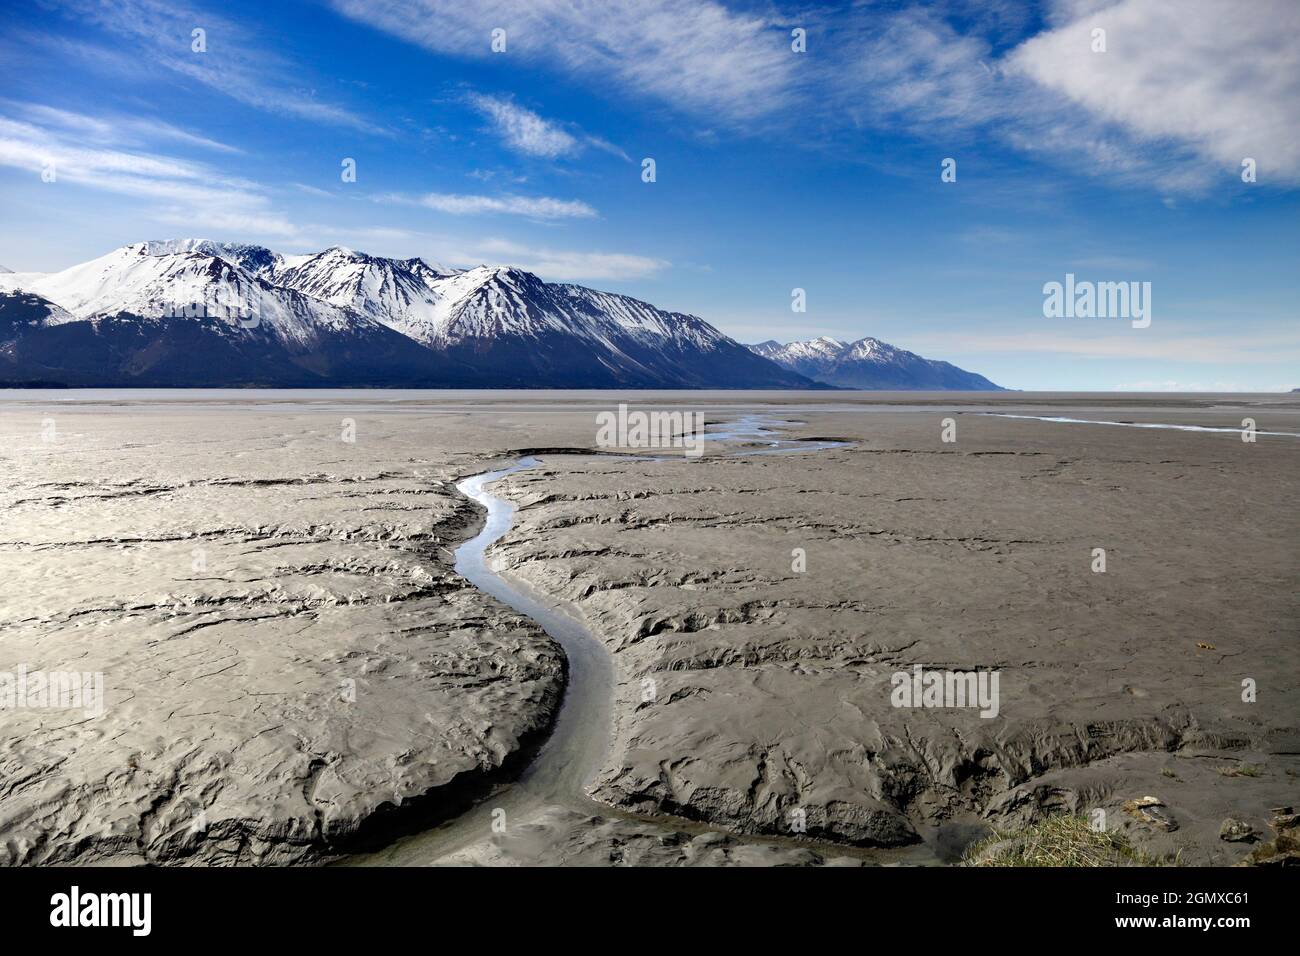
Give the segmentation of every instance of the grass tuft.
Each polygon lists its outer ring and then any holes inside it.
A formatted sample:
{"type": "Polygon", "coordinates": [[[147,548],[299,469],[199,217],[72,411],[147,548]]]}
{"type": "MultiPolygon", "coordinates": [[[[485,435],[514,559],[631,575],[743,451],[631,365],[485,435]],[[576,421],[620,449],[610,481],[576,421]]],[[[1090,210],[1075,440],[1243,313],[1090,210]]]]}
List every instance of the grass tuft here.
{"type": "Polygon", "coordinates": [[[1021,830],[1007,831],[995,830],[991,836],[969,847],[963,857],[962,865],[992,867],[1078,867],[1157,866],[1162,865],[1159,861],[1133,848],[1122,834],[1092,830],[1086,818],[1075,816],[1055,816],[1021,830]]]}
{"type": "Polygon", "coordinates": [[[1260,777],[1261,773],[1260,768],[1247,764],[1239,767],[1223,767],[1218,769],[1219,774],[1226,777],[1260,777]]]}

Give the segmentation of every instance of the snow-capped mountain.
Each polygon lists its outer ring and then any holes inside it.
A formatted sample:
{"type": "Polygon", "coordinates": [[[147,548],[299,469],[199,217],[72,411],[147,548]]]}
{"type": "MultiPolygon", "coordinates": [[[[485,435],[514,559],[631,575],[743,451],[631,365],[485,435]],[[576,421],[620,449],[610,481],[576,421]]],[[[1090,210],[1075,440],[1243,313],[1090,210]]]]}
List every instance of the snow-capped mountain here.
{"type": "Polygon", "coordinates": [[[13,273],[0,276],[0,289],[16,290],[2,299],[12,309],[20,308],[32,294],[57,307],[38,325],[25,327],[0,340],[0,348],[8,357],[5,380],[50,381],[86,385],[226,385],[419,384],[433,379],[464,387],[476,382],[474,373],[364,315],[273,284],[230,260],[213,254],[198,243],[173,251],[164,244],[136,243],[57,273],[13,273]]]}
{"type": "Polygon", "coordinates": [[[337,305],[352,308],[431,348],[513,384],[581,382],[590,386],[729,387],[751,384],[808,385],[793,379],[772,382],[772,368],[755,366],[741,346],[698,317],[663,311],[636,299],[574,285],[546,283],[537,276],[516,268],[483,266],[457,271],[418,259],[388,259],[336,247],[274,271],[274,282],[337,305]]]}
{"type": "Polygon", "coordinates": [[[205,252],[191,251],[152,253],[148,242],[124,246],[106,255],[59,272],[35,276],[13,273],[0,280],[0,286],[21,288],[55,302],[78,320],[125,312],[147,321],[205,316],[258,325],[285,341],[307,346],[324,331],[340,331],[356,325],[376,324],[349,311],[321,302],[290,289],[274,286],[229,260],[205,252]]]}
{"type": "Polygon", "coordinates": [[[11,310],[30,309],[30,301],[13,296],[34,294],[54,306],[40,322],[0,329],[4,381],[60,380],[68,384],[233,385],[390,385],[436,387],[514,387],[807,388],[816,384],[753,353],[695,316],[666,312],[632,298],[570,285],[552,284],[519,269],[484,267],[455,271],[418,259],[387,259],[336,247],[314,255],[284,256],[259,246],[188,239],[136,243],[60,272],[0,274],[0,292],[11,310]],[[48,348],[57,339],[64,353],[48,348]]]}
{"type": "Polygon", "coordinates": [[[453,277],[456,273],[418,258],[399,260],[367,255],[340,247],[333,247],[318,254],[279,261],[269,275],[278,284],[340,307],[352,308],[422,343],[431,344],[437,341],[437,329],[445,321],[444,306],[446,291],[440,287],[441,280],[453,277]]]}
{"type": "Polygon", "coordinates": [[[824,336],[813,340],[784,344],[770,340],[750,347],[752,351],[785,367],[820,382],[843,388],[881,390],[962,390],[991,391],[1003,389],[984,377],[942,361],[927,359],[868,336],[850,343],[824,336]]]}
{"type": "Polygon", "coordinates": [[[74,320],[74,317],[56,305],[33,293],[15,292],[13,293],[0,293],[0,340],[18,330],[35,329],[74,320]]]}
{"type": "Polygon", "coordinates": [[[286,257],[261,246],[246,244],[218,242],[200,239],[150,240],[141,244],[149,255],[160,256],[179,253],[199,253],[224,259],[239,266],[247,272],[265,279],[272,279],[277,271],[285,267],[286,257]]]}
{"type": "Polygon", "coordinates": [[[0,291],[0,385],[39,384],[91,387],[321,387],[338,385],[372,387],[423,387],[433,381],[449,387],[471,387],[479,383],[479,375],[383,326],[362,321],[344,328],[316,328],[305,342],[285,340],[269,325],[246,327],[228,319],[202,315],[146,318],[123,311],[79,320],[34,293],[0,291]],[[5,312],[26,320],[4,322],[5,312]]]}
{"type": "Polygon", "coordinates": [[[429,343],[464,363],[517,376],[517,381],[580,382],[589,387],[731,388],[736,387],[814,387],[810,382],[766,361],[756,365],[753,354],[698,317],[667,312],[632,298],[573,285],[546,283],[532,273],[512,268],[478,267],[438,282],[442,296],[429,343]]]}

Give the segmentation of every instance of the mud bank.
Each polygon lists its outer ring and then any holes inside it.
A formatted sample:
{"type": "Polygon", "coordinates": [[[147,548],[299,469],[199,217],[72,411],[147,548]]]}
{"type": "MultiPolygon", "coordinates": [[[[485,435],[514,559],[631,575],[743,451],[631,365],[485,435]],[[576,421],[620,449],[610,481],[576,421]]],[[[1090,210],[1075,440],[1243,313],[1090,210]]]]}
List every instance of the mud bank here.
{"type": "MultiPolygon", "coordinates": [[[[1295,803],[1297,763],[1297,520],[1292,510],[1300,443],[1281,436],[1247,445],[1235,434],[1100,428],[959,414],[957,443],[943,443],[939,411],[872,415],[806,412],[802,434],[851,437],[855,446],[806,456],[656,463],[574,457],[510,476],[499,489],[518,503],[517,528],[498,548],[501,569],[580,608],[615,658],[619,680],[612,747],[591,791],[597,800],[628,811],[701,821],[741,834],[782,835],[853,846],[898,847],[921,842],[945,860],[988,825],[1013,826],[1058,811],[1097,811],[1150,852],[1188,862],[1231,863],[1245,854],[1217,836],[1228,815],[1251,820],[1263,831],[1272,806],[1295,803]],[[919,666],[946,671],[998,671],[1002,701],[996,719],[982,719],[974,709],[893,708],[891,677],[919,666]],[[1124,802],[1147,794],[1161,798],[1177,828],[1167,831],[1122,811],[1124,802]],[[1106,571],[1094,571],[1095,548],[1107,551],[1106,571]]],[[[1280,430],[1294,429],[1294,412],[1273,416],[1280,430]]]]}

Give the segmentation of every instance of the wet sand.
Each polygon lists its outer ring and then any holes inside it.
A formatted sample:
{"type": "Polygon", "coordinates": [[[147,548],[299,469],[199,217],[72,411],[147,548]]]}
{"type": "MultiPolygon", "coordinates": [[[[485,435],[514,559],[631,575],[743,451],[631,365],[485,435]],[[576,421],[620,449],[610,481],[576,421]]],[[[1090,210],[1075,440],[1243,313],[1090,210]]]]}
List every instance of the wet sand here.
{"type": "Polygon", "coordinates": [[[1300,432],[1300,408],[1291,396],[1068,396],[671,394],[670,407],[703,407],[713,422],[756,411],[788,421],[787,436],[848,439],[851,446],[803,455],[733,458],[711,447],[700,461],[640,462],[593,454],[595,412],[641,396],[582,393],[419,395],[183,395],[145,403],[70,394],[0,403],[4,482],[0,558],[7,579],[2,670],[26,667],[103,672],[107,705],[102,717],[35,709],[0,712],[0,849],[5,861],[308,862],[345,855],[365,862],[714,864],[948,861],[988,825],[1011,826],[1057,810],[1099,810],[1149,851],[1207,863],[1234,863],[1249,848],[1217,839],[1220,821],[1234,815],[1263,828],[1270,807],[1296,802],[1299,675],[1296,497],[1300,439],[995,418],[981,411],[1234,429],[1250,414],[1261,431],[1300,432]],[[487,554],[493,568],[580,620],[607,650],[614,692],[587,797],[564,788],[521,801],[511,796],[544,740],[566,683],[563,652],[540,628],[456,575],[452,550],[477,532],[484,514],[453,485],[539,448],[540,463],[489,487],[516,504],[515,525],[487,554]],[[914,667],[1000,672],[1000,713],[891,707],[889,675],[914,667]],[[1166,833],[1122,812],[1125,799],[1158,794],[1179,827],[1166,833]],[[1095,547],[1107,549],[1106,573],[1091,570],[1095,547]],[[1242,701],[1242,679],[1257,682],[1256,702],[1242,701]],[[793,549],[806,553],[806,571],[791,570],[793,549]],[[957,441],[940,440],[951,416],[957,441]]]}

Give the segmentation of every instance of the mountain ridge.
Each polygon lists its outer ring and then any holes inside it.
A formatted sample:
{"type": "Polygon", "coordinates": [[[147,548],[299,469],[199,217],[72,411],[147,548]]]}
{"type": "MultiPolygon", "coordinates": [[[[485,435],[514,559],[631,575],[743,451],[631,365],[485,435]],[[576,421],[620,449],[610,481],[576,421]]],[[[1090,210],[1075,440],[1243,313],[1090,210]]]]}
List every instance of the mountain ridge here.
{"type": "Polygon", "coordinates": [[[848,343],[826,335],[814,339],[783,344],[772,339],[748,346],[752,351],[806,377],[835,387],[860,390],[946,390],[1001,391],[1005,389],[984,377],[941,360],[927,359],[869,336],[848,343]]]}
{"type": "Polygon", "coordinates": [[[311,255],[285,256],[261,246],[196,239],[136,242],[58,272],[0,274],[0,292],[11,312],[41,307],[13,297],[34,294],[53,307],[37,322],[10,323],[0,340],[0,382],[45,380],[101,386],[286,386],[603,388],[825,388],[750,351],[697,316],[665,311],[630,297],[569,284],[553,284],[518,268],[481,266],[467,270],[447,269],[419,258],[389,259],[336,246],[311,255]],[[205,369],[200,355],[206,350],[214,365],[205,369]]]}

